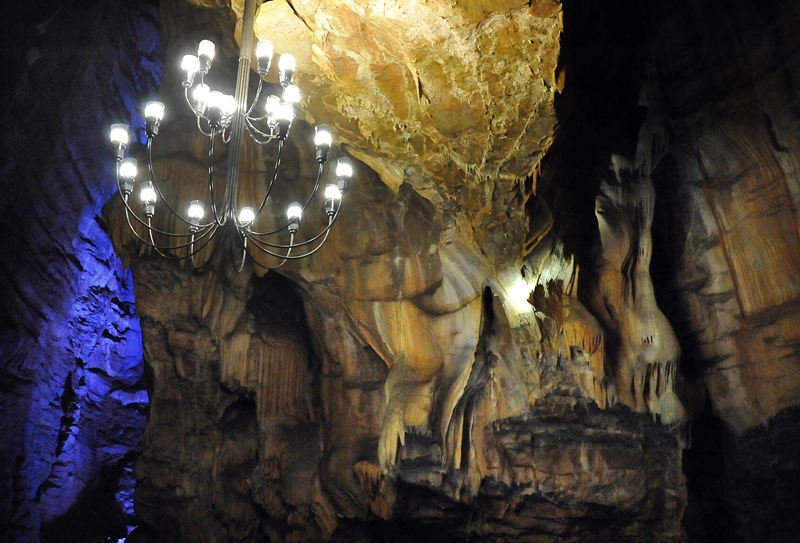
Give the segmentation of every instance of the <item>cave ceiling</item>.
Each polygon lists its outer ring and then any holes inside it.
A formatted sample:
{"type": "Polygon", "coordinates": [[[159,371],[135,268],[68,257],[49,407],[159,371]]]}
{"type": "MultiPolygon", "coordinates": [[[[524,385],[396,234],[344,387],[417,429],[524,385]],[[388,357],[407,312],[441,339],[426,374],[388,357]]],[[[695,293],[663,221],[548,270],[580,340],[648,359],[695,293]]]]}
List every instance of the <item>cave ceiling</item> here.
{"type": "MultiPolygon", "coordinates": [[[[543,155],[551,144],[556,123],[554,100],[558,87],[556,73],[562,24],[561,3],[550,0],[533,2],[507,1],[426,1],[264,2],[258,8],[255,24],[256,38],[273,40],[277,53],[290,52],[297,58],[297,81],[303,92],[301,119],[330,124],[341,147],[377,172],[382,182],[396,192],[404,182],[457,222],[460,230],[475,241],[491,265],[519,266],[526,229],[524,207],[543,155]]],[[[231,7],[238,17],[237,32],[241,32],[242,1],[234,1],[231,7]]]]}

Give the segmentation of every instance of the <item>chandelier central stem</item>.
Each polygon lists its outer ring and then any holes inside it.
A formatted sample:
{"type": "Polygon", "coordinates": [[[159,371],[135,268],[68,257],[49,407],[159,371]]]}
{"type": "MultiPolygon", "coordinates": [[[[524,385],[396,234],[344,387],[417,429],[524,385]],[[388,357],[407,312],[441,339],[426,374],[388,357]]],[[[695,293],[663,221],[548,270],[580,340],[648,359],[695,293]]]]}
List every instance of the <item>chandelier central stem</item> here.
{"type": "Polygon", "coordinates": [[[264,38],[254,47],[254,25],[256,9],[261,0],[245,0],[234,97],[212,89],[204,80],[215,55],[215,44],[209,40],[199,41],[197,55],[185,54],[180,65],[186,74],[182,83],[187,104],[196,117],[198,130],[209,139],[209,162],[206,197],[210,198],[213,217],[204,223],[205,210],[202,199],[191,200],[184,214],[167,201],[154,174],[151,149],[164,115],[165,105],[157,100],[145,104],[145,126],[149,179],[141,183],[139,193],[143,215],[137,214],[129,200],[136,182],[137,159],[124,157],[129,140],[129,126],[121,123],[113,124],[110,136],[117,165],[116,174],[118,189],[125,208],[126,222],[136,239],[163,257],[177,259],[188,258],[196,269],[209,263],[218,244],[212,241],[219,228],[229,223],[235,230],[242,249],[241,258],[235,257],[235,271],[241,271],[248,256],[253,257],[253,251],[267,256],[252,260],[264,270],[279,268],[288,261],[309,257],[322,247],[339,213],[342,196],[347,190],[354,169],[349,158],[338,158],[334,180],[325,184],[324,192],[318,191],[332,142],[330,127],[318,124],[314,129],[315,161],[318,167],[314,186],[302,204],[295,200],[285,208],[285,219],[275,212],[275,199],[270,200],[281,163],[281,151],[297,113],[295,109],[301,98],[299,88],[293,84],[296,62],[290,53],[281,53],[278,64],[278,80],[280,96],[270,95],[259,107],[259,98],[274,55],[274,44],[264,38]],[[255,144],[262,146],[276,142],[277,150],[272,176],[264,190],[250,191],[240,199],[239,189],[245,130],[255,144]],[[215,189],[214,159],[215,137],[228,144],[227,173],[221,208],[217,204],[219,191],[215,189]],[[312,202],[320,204],[328,221],[314,236],[313,225],[306,226],[301,234],[300,220],[312,202]],[[254,49],[257,59],[258,86],[251,105],[247,106],[252,53],[254,49]],[[156,201],[161,202],[159,216],[166,215],[179,224],[176,230],[163,229],[164,219],[156,217],[156,201]],[[202,264],[196,263],[195,256],[203,252],[209,253],[202,264]],[[252,113],[257,106],[266,112],[252,113]]]}
{"type": "Polygon", "coordinates": [[[232,119],[227,178],[225,197],[226,203],[225,208],[228,214],[226,218],[232,221],[237,209],[236,203],[238,191],[239,176],[241,167],[242,145],[245,126],[244,117],[247,111],[247,105],[251,56],[253,45],[255,11],[257,0],[245,0],[240,48],[235,92],[236,110],[232,119]]]}

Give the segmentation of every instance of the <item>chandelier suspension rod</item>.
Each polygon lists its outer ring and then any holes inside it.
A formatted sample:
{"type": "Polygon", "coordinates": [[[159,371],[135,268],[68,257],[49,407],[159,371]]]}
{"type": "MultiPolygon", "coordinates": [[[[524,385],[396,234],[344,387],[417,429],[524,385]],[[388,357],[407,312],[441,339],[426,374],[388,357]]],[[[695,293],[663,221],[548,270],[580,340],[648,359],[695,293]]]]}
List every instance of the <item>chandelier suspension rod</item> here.
{"type": "Polygon", "coordinates": [[[251,57],[253,45],[254,27],[256,0],[245,0],[240,48],[235,92],[236,110],[232,118],[228,169],[225,196],[226,205],[224,206],[230,216],[222,219],[234,221],[237,208],[236,204],[242,152],[242,143],[245,126],[245,115],[247,111],[247,104],[251,57]]]}

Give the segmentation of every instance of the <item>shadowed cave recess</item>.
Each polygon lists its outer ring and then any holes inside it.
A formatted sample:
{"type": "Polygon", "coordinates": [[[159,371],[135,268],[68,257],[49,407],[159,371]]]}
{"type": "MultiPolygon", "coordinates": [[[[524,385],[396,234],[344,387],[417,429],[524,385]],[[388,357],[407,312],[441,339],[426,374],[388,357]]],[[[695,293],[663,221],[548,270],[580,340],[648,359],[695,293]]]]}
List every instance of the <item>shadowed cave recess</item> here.
{"type": "MultiPolygon", "coordinates": [[[[185,200],[206,153],[203,141],[184,136],[195,122],[183,108],[177,59],[205,37],[216,42],[215,77],[234,79],[239,2],[67,0],[19,5],[3,27],[0,162],[0,540],[12,542],[513,542],[800,542],[800,176],[800,36],[800,7],[789,1],[554,1],[447,2],[271,1],[260,5],[255,34],[298,56],[298,76],[308,93],[286,146],[284,177],[299,188],[314,180],[306,165],[312,121],[330,123],[336,136],[331,160],[348,155],[356,164],[353,185],[327,245],[315,256],[269,273],[250,263],[237,275],[223,250],[201,271],[147,254],[126,232],[105,131],[115,121],[139,128],[131,151],[143,158],[143,103],[158,96],[169,112],[154,150],[157,172],[176,181],[169,192],[185,200]]],[[[242,171],[255,188],[270,174],[271,152],[246,145],[242,171]]]]}

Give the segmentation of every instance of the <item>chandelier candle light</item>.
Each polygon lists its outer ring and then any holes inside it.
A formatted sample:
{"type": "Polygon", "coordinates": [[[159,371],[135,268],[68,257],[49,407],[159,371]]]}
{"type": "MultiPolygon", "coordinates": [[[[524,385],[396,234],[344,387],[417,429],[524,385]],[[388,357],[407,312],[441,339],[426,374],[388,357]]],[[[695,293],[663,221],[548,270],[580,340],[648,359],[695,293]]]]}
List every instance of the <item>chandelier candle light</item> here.
{"type": "Polygon", "coordinates": [[[137,175],[137,159],[124,157],[129,141],[129,127],[124,124],[112,124],[110,137],[113,144],[118,190],[124,204],[128,226],[138,239],[164,257],[179,259],[189,258],[196,268],[195,257],[225,224],[234,224],[242,247],[242,256],[233,263],[240,272],[252,248],[279,259],[279,263],[269,269],[281,267],[287,260],[304,258],[316,252],[326,240],[339,212],[342,196],[347,191],[353,165],[348,158],[339,158],[336,169],[336,182],[328,183],[324,189],[324,211],[328,222],[323,230],[303,241],[296,240],[301,218],[317,192],[332,141],[330,129],[324,125],[315,126],[315,157],[318,167],[314,188],[304,203],[294,202],[287,207],[285,221],[278,221],[281,227],[261,232],[254,228],[255,221],[264,211],[278,176],[283,146],[295,116],[295,108],[300,99],[299,88],[294,85],[295,59],[288,53],[281,54],[278,65],[282,96],[268,96],[264,102],[264,114],[254,114],[262,89],[264,77],[269,71],[273,54],[273,43],[261,39],[256,46],[259,80],[254,100],[248,107],[247,102],[256,0],[245,0],[245,7],[235,97],[211,90],[204,80],[214,59],[215,45],[206,39],[199,43],[197,56],[185,55],[180,66],[185,73],[183,84],[186,101],[197,119],[198,130],[209,138],[209,156],[207,191],[212,215],[205,223],[206,211],[203,200],[191,200],[183,216],[165,199],[154,174],[152,159],[152,144],[158,133],[165,109],[162,102],[148,102],[145,111],[149,179],[139,184],[140,214],[135,211],[130,201],[137,175]],[[274,171],[259,206],[239,206],[238,193],[243,136],[245,130],[260,146],[277,141],[277,154],[274,171]],[[217,137],[229,145],[227,180],[221,206],[218,202],[213,180],[214,144],[217,137]],[[153,227],[152,220],[157,208],[176,217],[178,224],[185,224],[184,232],[170,232],[153,227]],[[147,231],[143,237],[134,227],[131,217],[147,231]],[[288,243],[276,243],[275,238],[288,232],[288,243]],[[168,239],[169,243],[156,243],[154,233],[161,239],[168,239]]]}

